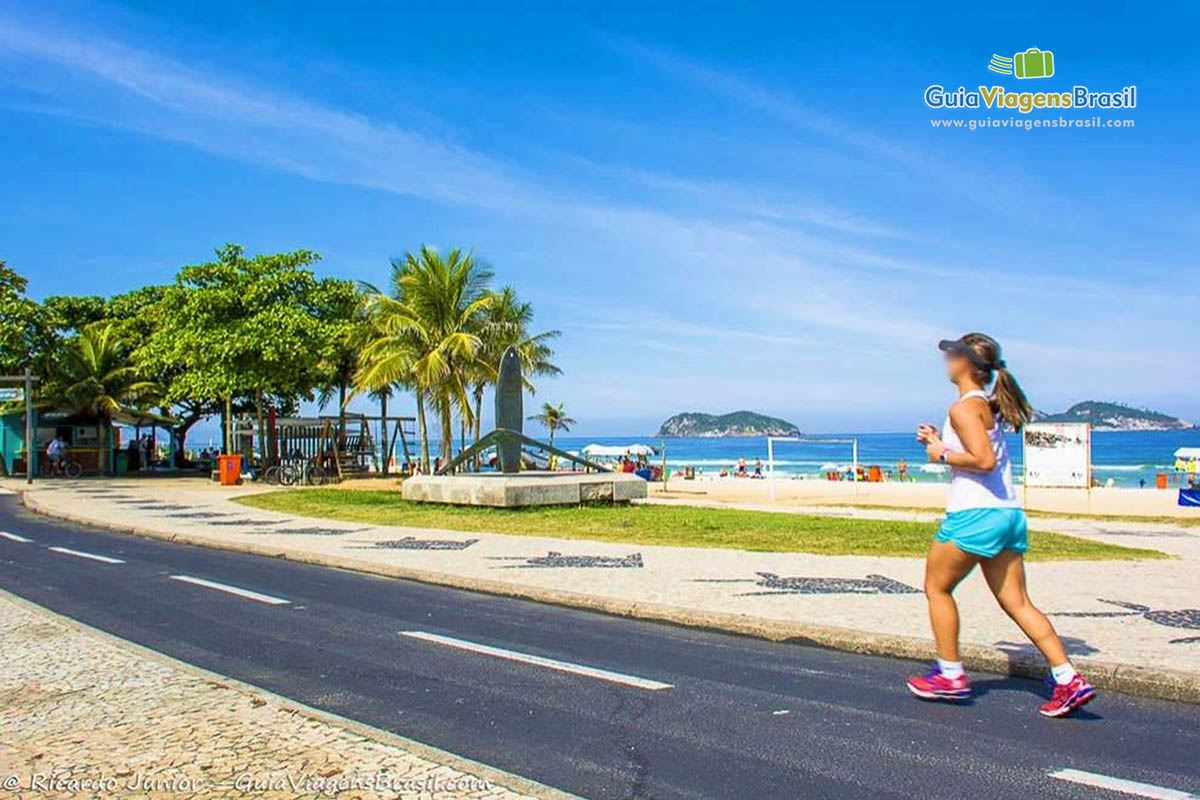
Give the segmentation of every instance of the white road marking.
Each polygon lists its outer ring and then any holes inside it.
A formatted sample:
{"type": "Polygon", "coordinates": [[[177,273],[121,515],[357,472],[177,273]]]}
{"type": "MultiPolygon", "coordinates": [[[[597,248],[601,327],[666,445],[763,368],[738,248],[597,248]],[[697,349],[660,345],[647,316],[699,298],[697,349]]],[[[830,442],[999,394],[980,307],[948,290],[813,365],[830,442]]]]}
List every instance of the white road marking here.
{"type": "Polygon", "coordinates": [[[51,551],[73,556],[102,562],[110,564],[122,564],[126,563],[124,560],[96,554],[55,546],[47,548],[51,551]]]}
{"type": "Polygon", "coordinates": [[[543,667],[558,671],[586,676],[610,682],[647,690],[654,691],[673,688],[670,684],[606,670],[513,651],[422,631],[400,631],[402,636],[421,640],[504,659],[543,667]]]}
{"type": "Polygon", "coordinates": [[[1196,800],[1197,796],[1187,792],[1135,781],[1108,776],[1101,774],[1072,769],[1063,769],[1049,773],[1050,777],[1075,783],[1157,800],[1196,800]]]}
{"type": "Polygon", "coordinates": [[[186,575],[169,575],[170,579],[200,586],[224,592],[259,602],[271,605],[291,604],[289,600],[276,597],[233,586],[186,575]]]}
{"type": "Polygon", "coordinates": [[[29,543],[33,540],[8,532],[0,531],[0,537],[16,542],[23,543],[29,543]]]}

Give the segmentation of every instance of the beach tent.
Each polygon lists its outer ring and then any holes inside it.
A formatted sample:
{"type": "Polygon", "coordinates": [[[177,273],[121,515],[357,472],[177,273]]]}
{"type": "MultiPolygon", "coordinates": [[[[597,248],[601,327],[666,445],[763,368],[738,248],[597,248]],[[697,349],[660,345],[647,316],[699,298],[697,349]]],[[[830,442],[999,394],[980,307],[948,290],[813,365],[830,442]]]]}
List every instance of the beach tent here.
{"type": "Polygon", "coordinates": [[[657,452],[651,446],[640,444],[608,446],[593,443],[584,447],[582,451],[585,456],[596,458],[616,458],[628,455],[638,456],[643,455],[653,455],[657,452]]]}
{"type": "Polygon", "coordinates": [[[1175,458],[1188,460],[1195,459],[1200,459],[1200,447],[1179,447],[1174,454],[1175,458]]]}

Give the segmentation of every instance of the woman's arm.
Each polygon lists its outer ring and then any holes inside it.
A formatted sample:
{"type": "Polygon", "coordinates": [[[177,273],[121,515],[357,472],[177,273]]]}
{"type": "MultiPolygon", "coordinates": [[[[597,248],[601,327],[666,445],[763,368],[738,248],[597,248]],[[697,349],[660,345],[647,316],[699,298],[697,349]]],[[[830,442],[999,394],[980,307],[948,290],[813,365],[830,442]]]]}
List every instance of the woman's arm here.
{"type": "Polygon", "coordinates": [[[931,462],[942,462],[958,468],[984,472],[988,472],[995,468],[996,461],[983,416],[978,406],[984,400],[972,398],[964,402],[955,403],[950,409],[949,415],[951,424],[965,448],[965,452],[951,452],[935,433],[926,437],[927,454],[931,462]]]}

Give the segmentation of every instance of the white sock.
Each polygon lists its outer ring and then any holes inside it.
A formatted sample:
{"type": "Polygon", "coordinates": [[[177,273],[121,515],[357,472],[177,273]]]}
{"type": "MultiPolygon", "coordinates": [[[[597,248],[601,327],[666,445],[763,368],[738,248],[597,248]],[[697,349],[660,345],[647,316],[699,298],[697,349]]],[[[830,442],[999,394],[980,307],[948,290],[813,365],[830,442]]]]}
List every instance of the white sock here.
{"type": "Polygon", "coordinates": [[[1077,674],[1075,669],[1068,662],[1061,665],[1055,666],[1051,666],[1051,674],[1057,684],[1062,685],[1068,684],[1077,674]]]}
{"type": "Polygon", "coordinates": [[[948,661],[938,658],[937,662],[939,669],[944,676],[951,679],[955,679],[964,676],[964,670],[962,661],[948,661]]]}

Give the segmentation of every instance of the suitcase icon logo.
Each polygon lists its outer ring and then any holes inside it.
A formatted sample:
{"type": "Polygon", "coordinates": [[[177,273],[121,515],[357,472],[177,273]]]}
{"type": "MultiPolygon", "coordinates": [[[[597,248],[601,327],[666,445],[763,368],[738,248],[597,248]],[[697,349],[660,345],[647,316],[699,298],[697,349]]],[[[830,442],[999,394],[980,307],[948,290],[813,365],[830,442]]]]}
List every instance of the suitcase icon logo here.
{"type": "Polygon", "coordinates": [[[1014,54],[1014,74],[1018,79],[1041,78],[1054,76],[1054,62],[1053,53],[1049,51],[1041,51],[1036,48],[1031,48],[1023,53],[1014,54]]]}
{"type": "Polygon", "coordinates": [[[1022,53],[1016,53],[1012,58],[993,54],[987,69],[1000,74],[1013,75],[1019,79],[1042,78],[1054,76],[1054,59],[1052,51],[1043,51],[1037,48],[1030,48],[1022,53]]]}

